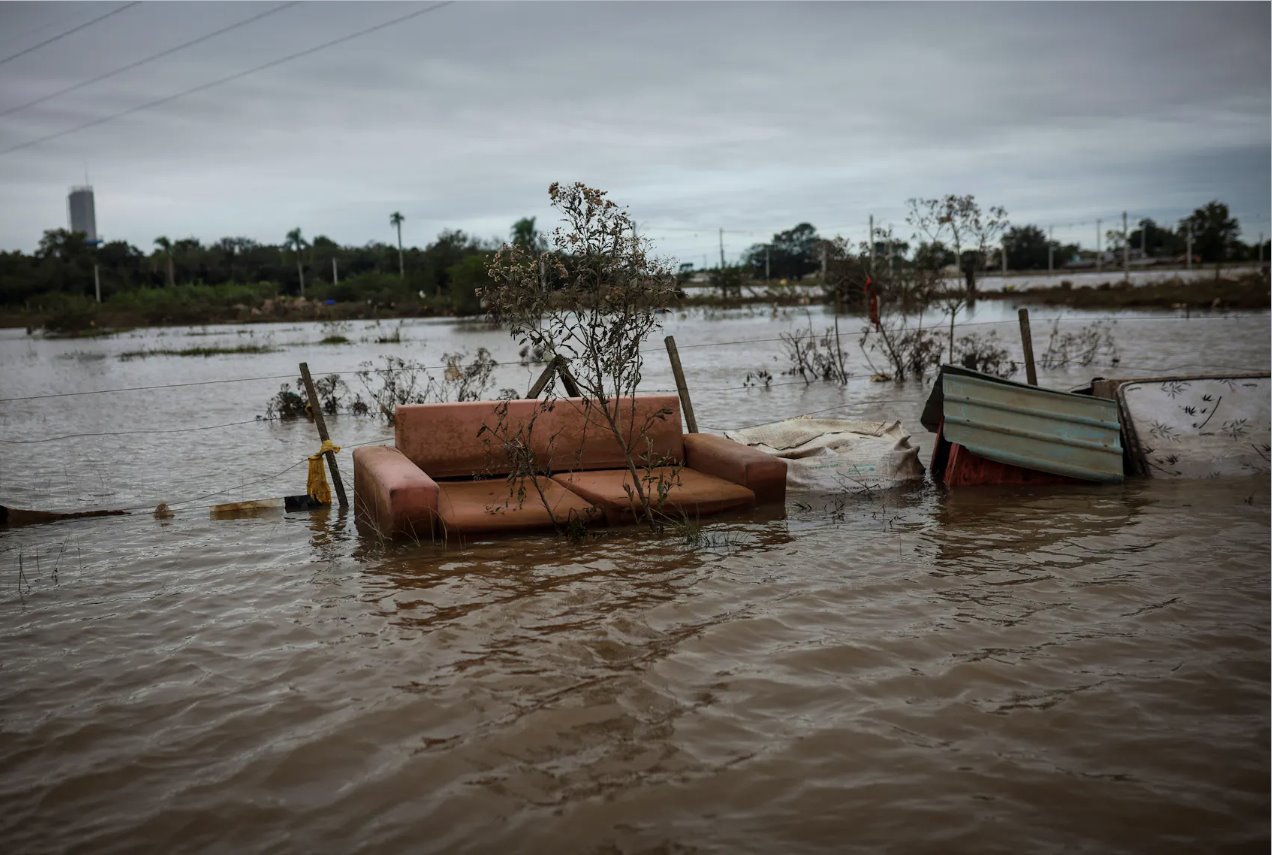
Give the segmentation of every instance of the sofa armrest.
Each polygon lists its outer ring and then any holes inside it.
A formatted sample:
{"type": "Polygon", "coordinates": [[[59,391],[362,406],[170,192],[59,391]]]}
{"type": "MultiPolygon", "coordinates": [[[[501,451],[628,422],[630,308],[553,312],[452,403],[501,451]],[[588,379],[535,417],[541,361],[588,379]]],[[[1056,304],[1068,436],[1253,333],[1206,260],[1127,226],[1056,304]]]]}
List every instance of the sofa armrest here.
{"type": "Polygon", "coordinates": [[[373,524],[385,536],[404,535],[420,537],[432,534],[437,515],[440,490],[436,482],[396,448],[385,446],[364,446],[354,450],[355,513],[373,524]]]}
{"type": "Polygon", "coordinates": [[[698,433],[684,434],[685,463],[690,468],[752,489],[759,504],[784,502],[786,486],[786,461],[721,436],[698,433]]]}

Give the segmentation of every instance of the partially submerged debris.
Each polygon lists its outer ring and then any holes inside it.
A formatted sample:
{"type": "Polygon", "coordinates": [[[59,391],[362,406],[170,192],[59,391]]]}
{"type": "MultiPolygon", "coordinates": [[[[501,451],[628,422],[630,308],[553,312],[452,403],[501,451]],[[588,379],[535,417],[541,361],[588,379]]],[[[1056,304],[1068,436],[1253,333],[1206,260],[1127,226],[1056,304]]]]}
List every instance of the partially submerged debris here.
{"type": "Polygon", "coordinates": [[[276,510],[281,510],[286,512],[310,510],[326,507],[330,505],[316,501],[307,495],[299,495],[259,500],[253,500],[215,505],[210,508],[210,518],[215,519],[230,519],[243,516],[249,516],[276,510]]]}
{"type": "Polygon", "coordinates": [[[1172,376],[1149,378],[1097,379],[1092,384],[1092,395],[1115,401],[1122,417],[1127,473],[1155,478],[1204,478],[1267,475],[1272,469],[1269,435],[1272,430],[1269,402],[1272,397],[1272,381],[1266,373],[1172,376]]]}
{"type": "Polygon", "coordinates": [[[41,511],[13,508],[0,504],[0,527],[13,527],[32,524],[48,523],[71,519],[119,515],[127,515],[128,511],[120,510],[98,510],[74,512],[59,512],[41,511]]]}
{"type": "Polygon", "coordinates": [[[938,434],[931,465],[932,478],[948,486],[1066,483],[1070,480],[1104,483],[1122,483],[1124,475],[1120,416],[1115,402],[1013,382],[956,366],[944,365],[921,415],[924,427],[938,434]]]}
{"type": "Polygon", "coordinates": [[[774,423],[725,432],[727,438],[786,460],[787,490],[811,492],[870,492],[924,477],[924,469],[919,459],[919,448],[909,443],[909,435],[898,420],[870,422],[802,416],[774,423]]]}

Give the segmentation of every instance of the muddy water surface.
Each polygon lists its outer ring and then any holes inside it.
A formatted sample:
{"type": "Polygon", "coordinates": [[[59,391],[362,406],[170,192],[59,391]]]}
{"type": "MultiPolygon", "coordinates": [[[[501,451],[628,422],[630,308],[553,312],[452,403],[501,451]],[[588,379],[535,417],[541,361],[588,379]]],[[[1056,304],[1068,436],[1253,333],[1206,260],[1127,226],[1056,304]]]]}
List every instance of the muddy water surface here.
{"type": "MultiPolygon", "coordinates": [[[[144,512],[0,532],[0,835],[6,850],[623,851],[1266,851],[1269,837],[1269,490],[1266,478],[948,493],[930,487],[790,501],[784,516],[730,518],[705,526],[696,540],[619,529],[577,545],[548,537],[450,546],[379,543],[337,511],[211,521],[207,504],[303,491],[303,457],[317,446],[310,424],[252,421],[302,358],[320,375],[392,353],[439,365],[443,353],[486,346],[503,362],[497,384],[524,388],[531,376],[504,334],[479,325],[412,322],[388,345],[390,326],[350,325],[350,346],[319,346],[319,325],[146,331],[90,341],[48,341],[0,331],[0,502],[49,509],[174,506],[175,518],[159,522],[144,512]],[[254,356],[119,358],[128,351],[264,343],[278,350],[254,356]],[[30,396],[157,386],[98,395],[30,396]]],[[[917,425],[926,384],[874,384],[853,339],[848,387],[795,383],[781,373],[779,331],[830,320],[816,313],[671,317],[703,427],[722,429],[818,410],[860,418],[900,417],[927,453],[931,438],[917,425]],[[746,372],[770,369],[771,388],[742,387],[746,372]]],[[[1043,373],[1044,384],[1070,389],[1098,374],[1268,366],[1268,315],[1182,319],[1128,312],[1114,326],[1121,362],[1043,373]]],[[[390,435],[372,419],[332,418],[335,441],[349,446],[390,435]]],[[[967,321],[1017,349],[1006,309],[988,305],[967,321]]],[[[670,388],[664,357],[653,351],[645,386],[670,388]]],[[[1050,324],[1034,320],[1041,351],[1050,324]]]]}

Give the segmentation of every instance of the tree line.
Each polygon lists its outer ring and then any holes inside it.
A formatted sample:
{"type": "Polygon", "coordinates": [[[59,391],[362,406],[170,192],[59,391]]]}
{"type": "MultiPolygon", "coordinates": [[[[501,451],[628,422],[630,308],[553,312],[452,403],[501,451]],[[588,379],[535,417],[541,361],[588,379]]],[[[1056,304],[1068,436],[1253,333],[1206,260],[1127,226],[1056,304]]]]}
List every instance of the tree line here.
{"type": "Polygon", "coordinates": [[[486,283],[486,263],[504,243],[541,244],[533,216],[514,222],[508,239],[482,239],[456,229],[444,230],[425,247],[404,246],[400,235],[404,216],[395,211],[388,220],[397,233],[397,243],[371,242],[363,246],[342,245],[322,234],[308,240],[300,228],[290,230],[279,243],[266,243],[243,237],[227,237],[205,244],[193,236],[175,240],[159,235],[146,251],[124,240],[108,241],[92,247],[84,233],[60,229],[46,230],[34,253],[0,252],[0,305],[21,306],[38,297],[53,295],[93,297],[95,293],[94,266],[104,300],[144,290],[172,290],[180,286],[267,285],[280,295],[339,302],[369,302],[380,306],[427,302],[440,309],[468,315],[480,310],[474,290],[486,283]]]}
{"type": "MultiPolygon", "coordinates": [[[[193,237],[173,240],[159,235],[145,251],[126,241],[110,241],[91,247],[84,234],[61,229],[46,230],[35,253],[0,252],[0,305],[18,307],[48,296],[93,298],[96,272],[103,300],[167,291],[169,302],[179,299],[178,286],[254,286],[257,294],[302,296],[321,301],[368,303],[380,307],[427,305],[430,309],[468,315],[482,312],[476,290],[489,282],[486,265],[504,243],[542,250],[547,244],[531,216],[513,223],[507,239],[484,239],[448,228],[423,248],[403,245],[401,230],[405,217],[394,211],[387,220],[396,233],[396,242],[348,246],[322,235],[307,240],[300,228],[292,229],[276,244],[231,236],[206,244],[193,237]]],[[[1012,225],[1001,207],[981,206],[973,196],[952,196],[909,200],[908,237],[897,236],[891,228],[875,228],[872,241],[850,246],[843,239],[822,237],[811,223],[804,222],[746,250],[740,265],[715,271],[724,292],[735,290],[741,278],[793,280],[819,274],[828,282],[849,260],[860,269],[873,254],[876,276],[883,267],[935,271],[957,266],[973,298],[979,272],[1000,265],[1003,248],[1012,271],[1062,269],[1086,256],[1077,245],[1051,241],[1039,225],[1012,225]]],[[[1144,218],[1125,236],[1131,250],[1147,259],[1182,262],[1191,232],[1192,254],[1200,264],[1258,259],[1260,246],[1240,241],[1240,225],[1224,203],[1212,200],[1172,227],[1144,218]]],[[[1106,234],[1105,250],[1119,260],[1123,237],[1119,229],[1106,234]]]]}
{"type": "MultiPolygon", "coordinates": [[[[873,256],[877,265],[905,266],[931,270],[956,266],[973,294],[978,272],[1000,266],[1004,249],[1009,271],[1031,271],[1095,265],[1094,250],[1083,251],[1078,244],[1050,240],[1045,229],[1033,224],[1011,225],[1003,208],[981,206],[973,196],[950,195],[932,199],[910,199],[906,222],[910,229],[909,239],[896,236],[891,228],[874,228],[873,247],[866,240],[854,247],[818,234],[816,227],[806,222],[774,234],[769,242],[752,245],[743,255],[740,269],[752,279],[799,279],[825,271],[826,264],[842,259],[846,251],[859,257],[873,256]]],[[[1171,227],[1145,217],[1123,236],[1121,229],[1109,229],[1104,235],[1105,266],[1120,264],[1124,242],[1137,262],[1185,263],[1190,233],[1193,259],[1197,264],[1248,261],[1260,258],[1260,244],[1242,242],[1239,222],[1222,202],[1210,201],[1171,227]]],[[[1267,259],[1272,242],[1263,241],[1262,258],[1267,259]]]]}

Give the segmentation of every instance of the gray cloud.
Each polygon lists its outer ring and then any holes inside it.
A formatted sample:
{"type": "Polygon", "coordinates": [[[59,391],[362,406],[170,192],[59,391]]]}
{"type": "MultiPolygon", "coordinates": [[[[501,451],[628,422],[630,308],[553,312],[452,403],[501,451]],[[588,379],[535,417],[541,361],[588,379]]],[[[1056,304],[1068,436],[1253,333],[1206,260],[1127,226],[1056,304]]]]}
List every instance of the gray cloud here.
{"type": "MultiPolygon", "coordinates": [[[[731,252],[804,219],[824,230],[863,236],[868,215],[901,224],[907,197],[965,191],[1006,207],[1015,221],[1063,224],[1131,212],[1169,222],[1213,197],[1227,200],[1249,235],[1269,230],[1269,8],[1266,4],[1118,3],[961,4],[787,3],[460,3],[325,51],[146,111],[0,157],[0,246],[31,249],[43,229],[65,224],[64,191],[90,169],[102,233],[148,247],[154,235],[244,235],[276,241],[293,225],[351,243],[389,239],[388,212],[402,210],[409,241],[423,244],[448,225],[491,237],[525,214],[550,219],[545,189],[552,180],[584,180],[612,191],[663,251],[699,261],[724,226],[731,252]]],[[[160,61],[0,120],[0,149],[124,110],[406,13],[414,4],[303,4],[160,61]]],[[[263,4],[143,4],[0,68],[0,111],[270,8],[263,4]]],[[[100,7],[0,4],[0,31],[19,35],[0,46],[0,58],[100,12],[100,7]],[[40,34],[20,35],[60,17],[40,34]]],[[[1093,229],[1080,224],[1071,236],[1088,240],[1093,229]]]]}

